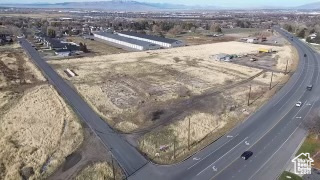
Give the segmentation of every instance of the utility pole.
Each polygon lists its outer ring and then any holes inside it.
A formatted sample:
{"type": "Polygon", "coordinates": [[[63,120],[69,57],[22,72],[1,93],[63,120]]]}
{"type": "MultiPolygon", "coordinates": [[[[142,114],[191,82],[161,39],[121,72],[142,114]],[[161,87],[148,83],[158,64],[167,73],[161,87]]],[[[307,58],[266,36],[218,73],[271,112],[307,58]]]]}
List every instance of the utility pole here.
{"type": "Polygon", "coordinates": [[[112,164],[113,178],[115,180],[116,178],[115,172],[114,163],[113,156],[111,155],[112,160],[112,164]]]}
{"type": "Polygon", "coordinates": [[[173,155],[175,160],[176,158],[176,137],[174,137],[173,144],[173,152],[174,154],[173,155]]]}
{"type": "Polygon", "coordinates": [[[190,125],[191,127],[190,121],[190,117],[189,119],[188,132],[188,149],[190,152],[190,125]]]}
{"type": "Polygon", "coordinates": [[[289,59],[287,59],[286,67],[285,70],[285,74],[287,74],[288,67],[288,63],[289,59]]]}
{"type": "Polygon", "coordinates": [[[247,104],[249,107],[250,103],[250,99],[251,89],[251,85],[250,83],[248,96],[248,102],[247,104]]]}
{"type": "Polygon", "coordinates": [[[273,73],[272,71],[271,78],[269,89],[270,91],[272,88],[272,83],[273,77],[273,73]]]}

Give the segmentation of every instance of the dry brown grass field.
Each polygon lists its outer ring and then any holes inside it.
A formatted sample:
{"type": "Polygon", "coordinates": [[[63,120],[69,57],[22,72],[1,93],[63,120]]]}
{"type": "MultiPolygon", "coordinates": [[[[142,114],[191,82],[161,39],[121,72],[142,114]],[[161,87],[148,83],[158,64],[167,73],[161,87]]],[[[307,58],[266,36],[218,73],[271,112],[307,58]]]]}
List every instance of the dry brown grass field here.
{"type": "MultiPolygon", "coordinates": [[[[94,57],[68,60],[54,61],[50,62],[56,69],[60,75],[72,82],[75,87],[90,104],[112,125],[124,131],[128,131],[153,124],[152,117],[152,112],[156,111],[163,106],[173,103],[177,100],[183,100],[195,95],[200,95],[215,88],[221,87],[245,80],[261,72],[261,69],[254,68],[228,63],[211,60],[208,56],[219,53],[230,53],[235,54],[256,53],[259,47],[269,47],[267,46],[248,44],[237,42],[228,42],[226,43],[220,43],[160,50],[154,51],[129,53],[94,57]],[[72,78],[68,78],[64,72],[66,68],[73,69],[79,76],[72,78]]],[[[265,84],[270,81],[270,77],[265,76],[259,77],[255,80],[265,84]]],[[[281,73],[275,73],[274,81],[281,77],[281,73]]],[[[281,52],[285,49],[281,47],[275,47],[281,52]]]]}
{"type": "Polygon", "coordinates": [[[82,142],[83,137],[82,132],[82,128],[77,118],[52,86],[48,85],[45,79],[42,75],[30,61],[20,48],[7,48],[4,46],[0,48],[0,132],[0,179],[41,179],[45,178],[61,165],[65,157],[72,153],[82,142]]]}
{"type": "Polygon", "coordinates": [[[54,61],[49,61],[60,75],[72,83],[79,92],[100,115],[112,126],[123,132],[133,134],[128,137],[130,142],[137,146],[157,163],[169,163],[176,162],[185,158],[192,152],[211,142],[228,131],[238,123],[243,120],[270,97],[269,85],[271,78],[271,71],[274,71],[272,87],[282,85],[289,76],[282,73],[288,59],[290,69],[292,69],[295,62],[294,51],[290,46],[272,46],[234,42],[218,43],[142,52],[125,53],[68,60],[54,61]],[[222,53],[242,55],[250,54],[255,56],[260,48],[271,48],[277,52],[268,56],[269,61],[274,61],[274,66],[270,70],[257,67],[251,67],[228,62],[219,62],[209,58],[212,55],[222,53]],[[187,150],[186,129],[190,118],[191,123],[192,143],[191,151],[187,150]],[[79,76],[70,78],[63,72],[67,68],[74,70],[79,76]],[[176,137],[176,158],[173,157],[173,141],[176,137]],[[249,87],[251,85],[250,106],[247,105],[249,87]],[[162,145],[170,148],[165,152],[158,150],[162,145]],[[160,154],[160,158],[155,156],[160,154]]]}
{"type": "Polygon", "coordinates": [[[114,177],[113,172],[112,165],[106,162],[101,162],[89,166],[82,170],[74,179],[77,180],[113,180],[115,176],[115,179],[121,179],[121,174],[115,170],[115,175],[114,177]]]}
{"type": "Polygon", "coordinates": [[[73,36],[75,37],[68,37],[67,39],[79,44],[80,42],[86,44],[89,51],[95,55],[106,55],[123,53],[128,52],[120,48],[114,47],[98,41],[86,39],[83,38],[78,36],[73,36]]]}
{"type": "Polygon", "coordinates": [[[196,33],[185,33],[187,34],[180,35],[176,37],[173,37],[173,38],[184,41],[187,44],[191,46],[192,45],[209,44],[213,43],[226,42],[232,41],[236,40],[236,38],[231,36],[213,37],[209,37],[205,35],[203,35],[196,33]]]}

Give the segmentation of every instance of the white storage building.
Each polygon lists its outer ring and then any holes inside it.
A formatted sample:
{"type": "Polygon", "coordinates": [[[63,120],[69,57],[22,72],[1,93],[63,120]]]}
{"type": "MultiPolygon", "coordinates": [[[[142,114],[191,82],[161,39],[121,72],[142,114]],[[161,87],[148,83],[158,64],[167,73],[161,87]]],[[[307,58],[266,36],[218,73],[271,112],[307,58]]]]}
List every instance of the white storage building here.
{"type": "Polygon", "coordinates": [[[160,49],[160,46],[156,44],[135,39],[120,36],[116,34],[105,32],[94,32],[93,35],[98,38],[106,41],[124,46],[134,49],[141,50],[149,50],[160,49]]]}
{"type": "Polygon", "coordinates": [[[162,47],[168,48],[175,47],[185,46],[185,43],[182,41],[173,39],[165,38],[157,36],[149,35],[138,33],[126,31],[123,31],[118,33],[118,35],[125,37],[126,37],[139,40],[156,44],[161,46],[162,47]]]}

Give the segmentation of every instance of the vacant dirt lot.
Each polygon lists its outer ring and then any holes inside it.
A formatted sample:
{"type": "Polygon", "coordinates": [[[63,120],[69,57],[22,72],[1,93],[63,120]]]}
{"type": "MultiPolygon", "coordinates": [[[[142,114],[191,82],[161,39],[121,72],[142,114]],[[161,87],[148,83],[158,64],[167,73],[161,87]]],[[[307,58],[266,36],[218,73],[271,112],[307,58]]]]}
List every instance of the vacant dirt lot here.
{"type": "MultiPolygon", "coordinates": [[[[186,140],[188,136],[186,132],[190,118],[192,138],[190,139],[192,144],[209,143],[225,133],[259,107],[267,98],[272,73],[267,69],[251,67],[225,62],[219,62],[209,58],[212,55],[221,53],[234,54],[256,54],[259,48],[271,48],[278,52],[268,58],[272,61],[270,69],[278,70],[273,73],[273,80],[272,87],[277,86],[282,80],[287,78],[278,67],[282,59],[293,58],[287,47],[275,47],[237,42],[224,42],[219,43],[143,52],[138,52],[59,61],[50,62],[63,77],[69,80],[94,109],[114,127],[122,132],[129,133],[128,140],[150,156],[154,160],[161,163],[168,163],[182,159],[191,152],[185,152],[188,144],[186,140]],[[70,78],[63,72],[67,68],[74,70],[79,76],[70,78]],[[176,158],[172,154],[174,138],[177,142],[176,158]],[[250,106],[248,107],[248,96],[251,85],[251,90],[249,102],[250,106]],[[158,149],[168,146],[165,152],[158,149]],[[159,159],[158,153],[162,154],[159,159]]],[[[200,145],[194,147],[199,149],[200,145]]],[[[289,61],[289,65],[294,62],[289,61]]]]}
{"type": "Polygon", "coordinates": [[[208,44],[212,43],[227,42],[236,40],[236,38],[232,36],[226,36],[216,37],[208,36],[198,33],[185,33],[187,34],[179,35],[176,37],[173,38],[184,41],[187,45],[195,45],[208,44]]]}
{"type": "Polygon", "coordinates": [[[237,38],[252,37],[256,36],[262,33],[264,33],[265,35],[266,30],[255,28],[234,28],[232,29],[222,29],[222,32],[227,35],[233,37],[237,38]]]}
{"type": "Polygon", "coordinates": [[[64,158],[74,151],[81,143],[83,138],[81,126],[76,117],[52,86],[48,85],[43,76],[29,60],[20,48],[14,46],[7,48],[9,46],[3,46],[0,50],[0,134],[0,179],[41,179],[46,177],[54,171],[64,160],[64,158]]]}
{"type": "Polygon", "coordinates": [[[81,37],[73,36],[75,37],[68,37],[67,39],[79,44],[80,42],[86,44],[89,51],[95,55],[106,55],[123,53],[128,52],[124,50],[120,48],[119,48],[109,45],[108,44],[93,40],[85,39],[81,37]]]}
{"type": "MultiPolygon", "coordinates": [[[[142,127],[151,125],[159,119],[157,116],[164,115],[161,111],[167,107],[175,108],[175,103],[186,103],[191,97],[215,90],[224,86],[243,81],[262,72],[261,69],[253,68],[229,63],[219,62],[210,59],[208,56],[219,53],[230,53],[234,54],[249,53],[256,53],[259,47],[265,47],[267,46],[256,45],[237,42],[228,42],[224,43],[212,44],[144,52],[139,52],[77,59],[62,61],[51,61],[53,65],[61,75],[72,82],[80,93],[85,97],[94,108],[113,125],[119,129],[126,132],[142,127]],[[79,76],[72,78],[68,78],[64,72],[62,72],[67,68],[74,70],[79,76]]],[[[259,76],[255,80],[265,84],[270,81],[270,77],[264,76],[259,76]]],[[[274,74],[274,82],[282,75],[280,74],[274,74]]],[[[281,53],[283,48],[276,47],[281,53]]]]}

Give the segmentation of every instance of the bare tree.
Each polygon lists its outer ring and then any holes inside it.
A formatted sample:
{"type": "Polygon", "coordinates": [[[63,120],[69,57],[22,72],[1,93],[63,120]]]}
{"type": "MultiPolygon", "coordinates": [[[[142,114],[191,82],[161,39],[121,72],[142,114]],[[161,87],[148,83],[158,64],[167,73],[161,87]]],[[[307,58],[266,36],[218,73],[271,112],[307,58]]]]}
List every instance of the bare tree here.
{"type": "Polygon", "coordinates": [[[196,28],[195,27],[191,27],[190,29],[190,33],[191,32],[195,33],[196,32],[196,28]]]}
{"type": "Polygon", "coordinates": [[[176,25],[171,29],[170,28],[169,33],[173,35],[176,35],[181,33],[183,29],[182,28],[180,25],[176,25]]]}
{"type": "Polygon", "coordinates": [[[218,32],[221,33],[222,31],[222,29],[221,29],[219,24],[213,23],[210,28],[210,31],[214,32],[218,32]]]}
{"type": "Polygon", "coordinates": [[[161,32],[161,28],[157,25],[153,25],[152,29],[153,33],[160,33],[161,32]]]}

